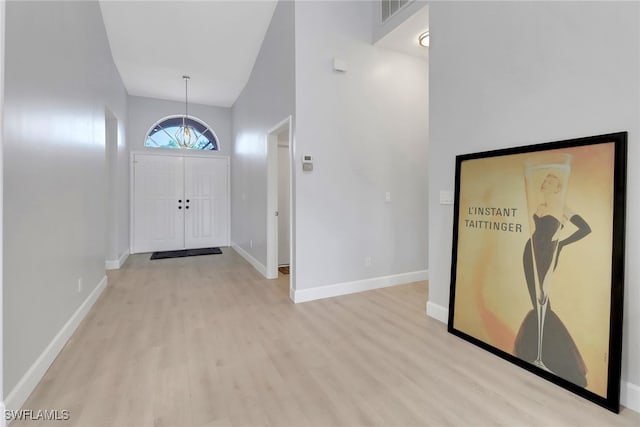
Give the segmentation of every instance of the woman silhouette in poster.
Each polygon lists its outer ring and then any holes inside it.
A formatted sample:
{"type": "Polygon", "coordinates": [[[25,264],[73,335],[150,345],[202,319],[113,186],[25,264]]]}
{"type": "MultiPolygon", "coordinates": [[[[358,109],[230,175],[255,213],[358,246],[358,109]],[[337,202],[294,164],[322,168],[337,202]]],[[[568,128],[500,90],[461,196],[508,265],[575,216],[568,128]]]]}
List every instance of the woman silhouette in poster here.
{"type": "Polygon", "coordinates": [[[539,190],[544,201],[538,205],[533,217],[534,230],[530,239],[526,242],[523,255],[523,264],[526,282],[533,309],[527,313],[515,340],[514,353],[517,357],[540,366],[573,383],[586,388],[586,366],[575,343],[566,327],[550,306],[548,290],[541,289],[547,278],[557,267],[562,249],[583,238],[591,232],[589,225],[582,217],[564,206],[560,218],[552,212],[551,201],[555,195],[563,191],[563,180],[550,172],[544,178],[539,190]],[[576,227],[576,231],[561,241],[558,237],[567,220],[576,227]],[[542,305],[542,334],[539,339],[539,315],[542,305]]]}

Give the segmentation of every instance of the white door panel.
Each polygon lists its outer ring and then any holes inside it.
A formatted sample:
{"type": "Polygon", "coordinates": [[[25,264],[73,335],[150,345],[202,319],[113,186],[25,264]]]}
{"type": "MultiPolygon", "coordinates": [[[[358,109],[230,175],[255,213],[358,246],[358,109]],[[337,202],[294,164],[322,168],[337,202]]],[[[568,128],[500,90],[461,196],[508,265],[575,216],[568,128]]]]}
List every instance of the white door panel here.
{"type": "Polygon", "coordinates": [[[188,207],[185,211],[185,248],[191,248],[218,246],[223,246],[228,244],[228,159],[224,158],[193,158],[185,158],[185,200],[188,207]]]}
{"type": "Polygon", "coordinates": [[[183,159],[179,157],[144,155],[136,155],[134,169],[134,252],[147,252],[184,248],[184,210],[179,200],[183,199],[184,184],[183,159]]]}

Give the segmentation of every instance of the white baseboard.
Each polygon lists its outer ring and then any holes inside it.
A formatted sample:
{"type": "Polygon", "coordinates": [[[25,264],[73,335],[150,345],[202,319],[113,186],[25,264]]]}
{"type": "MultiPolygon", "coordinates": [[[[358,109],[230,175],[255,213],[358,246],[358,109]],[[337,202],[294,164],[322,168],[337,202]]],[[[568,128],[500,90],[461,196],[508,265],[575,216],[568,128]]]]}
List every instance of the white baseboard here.
{"type": "Polygon", "coordinates": [[[5,406],[4,402],[0,400],[0,416],[1,414],[0,421],[0,427],[5,427],[6,425],[6,421],[5,416],[6,418],[5,406]]]}
{"type": "MultiPolygon", "coordinates": [[[[57,334],[34,363],[7,396],[4,402],[6,406],[6,410],[19,410],[40,381],[57,356],[101,294],[107,285],[107,278],[105,275],[98,285],[85,300],[57,334]]],[[[4,411],[1,416],[4,420],[4,411]]]]}
{"type": "Polygon", "coordinates": [[[444,323],[448,323],[448,318],[449,316],[448,309],[444,307],[434,303],[429,300],[426,305],[426,312],[427,316],[431,317],[444,323]]]}
{"type": "Polygon", "coordinates": [[[105,269],[107,270],[120,269],[125,262],[129,255],[130,255],[129,250],[125,250],[125,252],[121,255],[119,259],[115,260],[106,260],[105,263],[105,269]]]}
{"type": "Polygon", "coordinates": [[[293,291],[293,302],[298,303],[354,293],[410,283],[418,281],[428,280],[428,269],[419,271],[379,277],[356,281],[348,282],[297,290],[293,291]]]}
{"type": "Polygon", "coordinates": [[[625,381],[621,381],[621,392],[620,401],[621,405],[633,411],[640,413],[640,386],[625,381]]]}
{"type": "Polygon", "coordinates": [[[267,279],[266,267],[258,261],[251,255],[234,242],[232,242],[231,247],[248,262],[261,274],[267,279]]]}

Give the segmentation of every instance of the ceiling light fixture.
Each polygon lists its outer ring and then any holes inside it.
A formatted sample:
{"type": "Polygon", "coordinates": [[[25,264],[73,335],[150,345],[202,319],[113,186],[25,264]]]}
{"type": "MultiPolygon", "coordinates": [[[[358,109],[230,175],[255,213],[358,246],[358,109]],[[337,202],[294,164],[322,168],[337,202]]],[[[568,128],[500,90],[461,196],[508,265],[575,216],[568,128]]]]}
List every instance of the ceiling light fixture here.
{"type": "Polygon", "coordinates": [[[185,75],[182,76],[185,82],[185,113],[182,119],[182,125],[178,129],[175,134],[176,141],[181,148],[193,148],[197,141],[198,137],[195,131],[191,125],[186,122],[189,118],[188,113],[188,82],[191,76],[185,75]]]}
{"type": "Polygon", "coordinates": [[[429,47],[430,41],[430,35],[428,30],[419,35],[418,40],[420,45],[424,47],[429,47]]]}

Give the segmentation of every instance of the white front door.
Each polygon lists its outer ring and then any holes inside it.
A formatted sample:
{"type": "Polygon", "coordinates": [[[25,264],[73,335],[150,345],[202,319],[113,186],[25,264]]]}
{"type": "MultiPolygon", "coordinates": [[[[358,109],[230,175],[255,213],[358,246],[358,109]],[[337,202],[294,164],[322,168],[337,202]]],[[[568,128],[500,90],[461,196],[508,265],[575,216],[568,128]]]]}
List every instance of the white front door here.
{"type": "Polygon", "coordinates": [[[135,153],[134,157],[133,172],[133,253],[200,248],[229,245],[229,159],[224,157],[173,156],[169,155],[140,154],[135,153]]]}
{"type": "Polygon", "coordinates": [[[134,248],[135,253],[179,249],[184,248],[184,181],[183,158],[179,157],[147,155],[136,155],[134,166],[134,248]]]}
{"type": "Polygon", "coordinates": [[[186,249],[228,245],[228,163],[228,158],[209,158],[185,157],[185,245],[186,249]]]}

